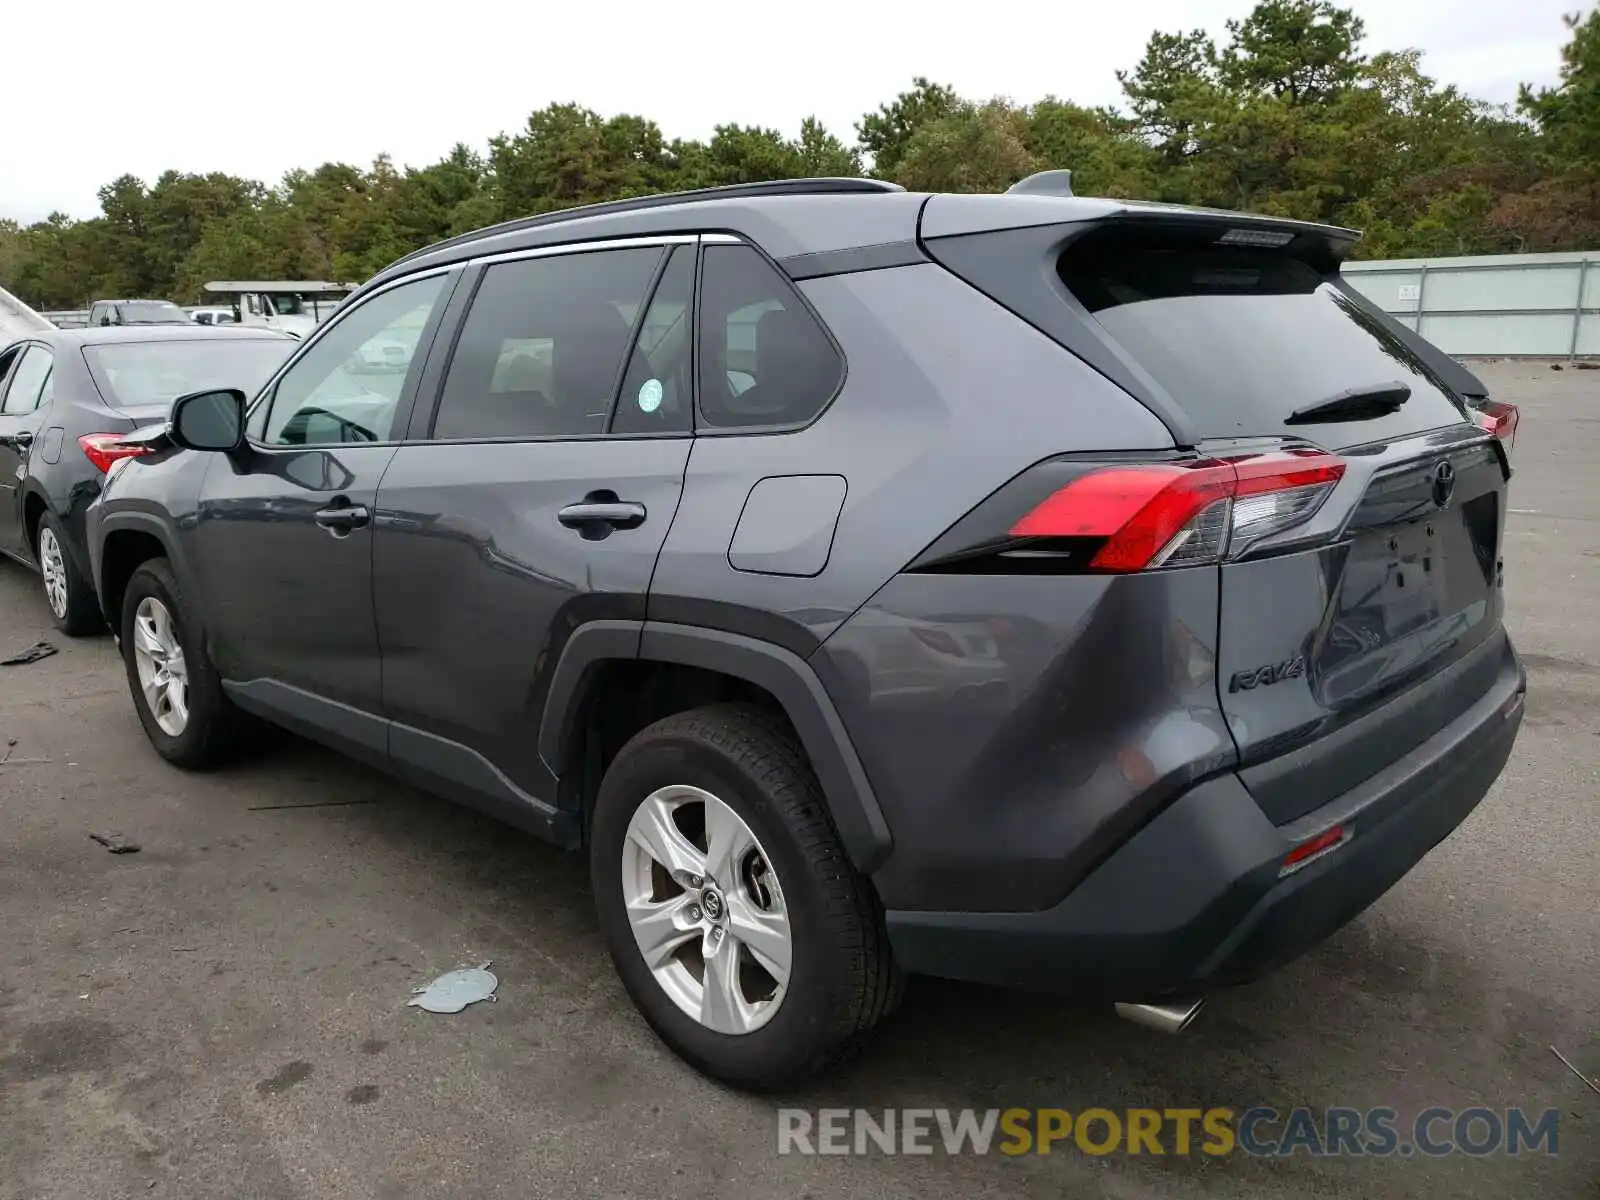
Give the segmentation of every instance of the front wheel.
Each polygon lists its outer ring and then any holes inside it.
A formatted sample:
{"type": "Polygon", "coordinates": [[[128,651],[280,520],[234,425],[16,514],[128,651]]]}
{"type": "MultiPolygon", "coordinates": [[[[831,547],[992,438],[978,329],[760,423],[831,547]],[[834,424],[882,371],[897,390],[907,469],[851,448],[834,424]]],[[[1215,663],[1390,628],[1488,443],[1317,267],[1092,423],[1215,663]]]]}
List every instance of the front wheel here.
{"type": "Polygon", "coordinates": [[[217,765],[232,757],[249,727],[249,718],[234,706],[222,690],[220,677],[210,660],[197,622],[188,609],[167,559],[151,559],[135,569],[122,598],[121,645],[136,711],[153,747],[165,760],[184,768],[199,769],[217,765]]]}
{"type": "Polygon", "coordinates": [[[737,1086],[762,1089],[786,1086],[824,1069],[857,1049],[895,1000],[898,986],[876,898],[845,857],[812,770],[784,723],[753,705],[719,705],[671,716],[643,730],[620,751],[605,775],[595,807],[591,841],[591,872],[602,931],[626,990],[654,1030],[675,1052],[706,1074],[737,1086]]]}
{"type": "Polygon", "coordinates": [[[63,527],[53,513],[46,512],[41,518],[36,536],[36,556],[46,601],[56,627],[68,636],[79,637],[103,631],[105,627],[94,592],[67,548],[63,527]]]}

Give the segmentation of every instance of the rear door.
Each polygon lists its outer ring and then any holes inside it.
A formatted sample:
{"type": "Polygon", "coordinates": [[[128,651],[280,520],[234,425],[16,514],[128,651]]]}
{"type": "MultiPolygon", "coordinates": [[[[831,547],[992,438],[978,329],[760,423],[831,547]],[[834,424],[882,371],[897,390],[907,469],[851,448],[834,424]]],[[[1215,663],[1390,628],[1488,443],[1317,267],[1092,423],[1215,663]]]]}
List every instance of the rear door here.
{"type": "Polygon", "coordinates": [[[419,405],[410,441],[398,451],[382,484],[374,549],[375,596],[386,714],[395,722],[390,748],[397,765],[517,821],[529,798],[542,805],[553,797],[535,745],[542,693],[568,634],[593,619],[642,620],[654,565],[679,502],[692,435],[691,313],[697,239],[680,237],[585,252],[546,251],[489,261],[461,292],[472,292],[433,408],[419,405]]]}
{"type": "Polygon", "coordinates": [[[0,400],[0,549],[15,554],[30,554],[20,505],[20,489],[28,467],[28,461],[40,432],[41,410],[49,401],[54,358],[48,348],[32,342],[25,349],[11,372],[0,400]]]}
{"type": "Polygon", "coordinates": [[[1220,565],[1219,698],[1255,797],[1277,821],[1290,821],[1353,786],[1428,737],[1472,704],[1505,666],[1499,560],[1509,462],[1505,448],[1474,422],[1443,371],[1348,294],[1336,273],[1341,248],[1314,229],[1180,214],[1079,224],[1049,245],[1063,314],[1076,321],[1086,358],[1101,353],[1170,423],[1196,459],[1225,463],[1230,498],[1216,502],[1211,527],[1195,518],[1191,542],[1157,563],[1220,565]],[[1300,753],[1319,738],[1338,745],[1337,755],[1300,753]]]}

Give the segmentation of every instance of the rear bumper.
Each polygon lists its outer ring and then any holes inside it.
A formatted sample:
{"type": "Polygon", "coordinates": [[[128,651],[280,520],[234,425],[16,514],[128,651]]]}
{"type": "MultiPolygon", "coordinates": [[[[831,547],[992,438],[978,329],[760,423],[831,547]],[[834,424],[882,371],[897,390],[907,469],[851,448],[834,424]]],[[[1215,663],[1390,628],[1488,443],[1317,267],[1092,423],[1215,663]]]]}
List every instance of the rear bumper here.
{"type": "Polygon", "coordinates": [[[1374,902],[1465,819],[1497,778],[1510,755],[1522,718],[1526,678],[1507,642],[1504,669],[1477,703],[1431,738],[1357,787],[1289,825],[1274,826],[1233,772],[1211,778],[1187,792],[1096,868],[1059,905],[1035,913],[888,911],[888,933],[898,961],[908,971],[988,983],[1060,989],[1130,1001],[1150,1001],[1185,996],[1259,977],[1314,947],[1374,902]],[[1285,877],[1279,864],[1293,846],[1336,824],[1352,831],[1346,843],[1285,877]]]}

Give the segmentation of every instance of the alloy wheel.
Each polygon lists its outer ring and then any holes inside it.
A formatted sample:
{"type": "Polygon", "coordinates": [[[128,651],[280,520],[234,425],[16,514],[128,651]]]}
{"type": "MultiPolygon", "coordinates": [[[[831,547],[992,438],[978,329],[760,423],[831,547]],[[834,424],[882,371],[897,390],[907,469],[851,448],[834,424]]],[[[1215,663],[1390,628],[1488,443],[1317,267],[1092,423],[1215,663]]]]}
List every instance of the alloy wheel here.
{"type": "Polygon", "coordinates": [[[622,881],[628,918],[637,946],[658,984],[679,1008],[706,1028],[725,1035],[745,1035],[760,1029],[776,1014],[786,994],[792,967],[792,930],[780,883],[753,831],[729,805],[705,790],[676,784],[651,793],[632,815],[622,852],[622,881]]]}
{"type": "Polygon", "coordinates": [[[65,619],[69,602],[67,573],[61,545],[54,531],[46,525],[39,533],[38,546],[41,573],[48,603],[53,614],[58,620],[65,619]]]}
{"type": "Polygon", "coordinates": [[[189,718],[187,669],[183,650],[170,612],[162,602],[153,596],[148,596],[140,601],[135,614],[133,636],[133,650],[138,678],[149,711],[162,731],[172,737],[179,737],[187,726],[189,718]]]}

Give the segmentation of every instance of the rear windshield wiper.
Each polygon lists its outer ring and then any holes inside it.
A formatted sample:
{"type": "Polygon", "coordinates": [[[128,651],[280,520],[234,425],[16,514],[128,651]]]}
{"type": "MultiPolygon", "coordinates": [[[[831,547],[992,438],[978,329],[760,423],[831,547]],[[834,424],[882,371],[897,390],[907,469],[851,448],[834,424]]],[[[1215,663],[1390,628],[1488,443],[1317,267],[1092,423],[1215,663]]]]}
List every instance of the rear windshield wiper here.
{"type": "Polygon", "coordinates": [[[1411,388],[1403,382],[1396,381],[1352,388],[1294,410],[1286,420],[1286,424],[1305,423],[1323,421],[1372,419],[1394,412],[1408,400],[1411,394],[1411,388]]]}

